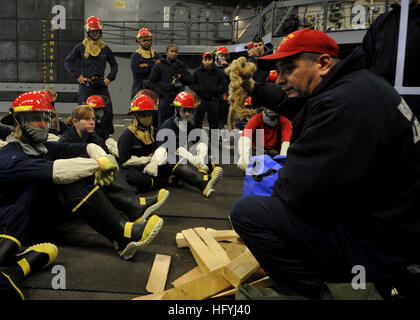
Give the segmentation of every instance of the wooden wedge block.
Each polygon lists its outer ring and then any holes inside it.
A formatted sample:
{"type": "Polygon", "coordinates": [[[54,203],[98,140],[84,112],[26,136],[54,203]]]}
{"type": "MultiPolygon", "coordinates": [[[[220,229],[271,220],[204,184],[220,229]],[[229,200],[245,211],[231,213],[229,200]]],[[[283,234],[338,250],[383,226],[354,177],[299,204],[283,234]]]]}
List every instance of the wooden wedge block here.
{"type": "Polygon", "coordinates": [[[194,268],[180,277],[173,281],[172,284],[174,287],[178,287],[185,283],[189,282],[203,275],[203,274],[200,267],[198,266],[194,268]]]}
{"type": "Polygon", "coordinates": [[[236,288],[246,280],[256,271],[261,267],[249,250],[247,250],[239,256],[233,260],[232,260],[230,264],[226,265],[223,271],[223,276],[236,288]]]}
{"type": "Polygon", "coordinates": [[[212,234],[214,238],[218,241],[225,241],[235,243],[242,244],[244,245],[243,241],[241,240],[239,235],[233,230],[217,230],[210,228],[205,229],[212,234]]]}
{"type": "Polygon", "coordinates": [[[184,248],[188,247],[188,242],[187,242],[182,234],[183,233],[177,233],[176,236],[176,243],[178,248],[184,248]]]}
{"type": "Polygon", "coordinates": [[[158,293],[164,291],[168,273],[170,265],[171,260],[171,256],[159,254],[156,254],[153,265],[151,270],[146,288],[147,291],[153,293],[158,293]]]}
{"type": "Polygon", "coordinates": [[[209,232],[207,232],[205,228],[200,227],[198,228],[194,228],[194,230],[200,237],[210,250],[219,260],[222,264],[227,264],[231,261],[223,248],[215,239],[209,232]]]}
{"type": "Polygon", "coordinates": [[[210,234],[218,241],[222,241],[226,240],[235,239],[239,238],[239,235],[233,230],[217,230],[213,231],[210,231],[210,234]]]}
{"type": "Polygon", "coordinates": [[[235,243],[225,243],[221,242],[220,245],[222,246],[231,261],[237,257],[247,250],[249,249],[244,245],[239,244],[235,243]]]}
{"type": "Polygon", "coordinates": [[[206,272],[210,272],[220,268],[225,264],[218,259],[218,258],[208,247],[193,229],[182,230],[182,234],[187,241],[191,251],[197,263],[202,269],[202,271],[206,272]]]}
{"type": "Polygon", "coordinates": [[[223,240],[230,243],[240,244],[241,245],[245,245],[245,244],[242,240],[241,238],[233,238],[229,239],[223,240]]]}
{"type": "MultiPolygon", "coordinates": [[[[213,238],[217,241],[233,240],[237,240],[239,239],[239,235],[233,230],[216,230],[210,229],[208,228],[207,230],[213,238]]],[[[176,239],[177,247],[179,248],[183,248],[188,247],[188,243],[185,239],[181,232],[176,234],[176,239]]]]}
{"type": "Polygon", "coordinates": [[[162,300],[203,300],[231,287],[231,284],[219,273],[220,269],[208,273],[201,276],[178,287],[173,288],[164,292],[166,293],[162,296],[162,300]]]}

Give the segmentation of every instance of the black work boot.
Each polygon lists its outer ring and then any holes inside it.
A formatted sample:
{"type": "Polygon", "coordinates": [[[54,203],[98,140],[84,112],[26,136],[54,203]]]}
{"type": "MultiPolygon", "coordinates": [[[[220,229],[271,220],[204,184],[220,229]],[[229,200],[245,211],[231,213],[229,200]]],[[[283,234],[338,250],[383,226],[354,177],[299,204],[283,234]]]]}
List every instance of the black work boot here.
{"type": "Polygon", "coordinates": [[[54,262],[58,254],[58,250],[56,246],[50,243],[42,243],[30,247],[15,257],[16,262],[15,262],[9,266],[0,268],[0,298],[14,299],[19,298],[24,300],[24,296],[21,289],[24,278],[30,274],[45,268],[54,262]]]}
{"type": "Polygon", "coordinates": [[[170,192],[166,189],[162,189],[155,195],[148,197],[138,197],[134,191],[133,191],[123,175],[119,173],[116,178],[110,185],[103,188],[103,191],[114,207],[123,213],[123,217],[132,222],[137,222],[143,219],[147,219],[148,217],[165,203],[169,196],[170,192]]]}
{"type": "Polygon", "coordinates": [[[185,164],[180,163],[182,160],[173,168],[173,173],[178,177],[189,184],[198,188],[201,192],[203,196],[208,197],[214,192],[213,187],[222,176],[223,174],[223,170],[220,166],[213,169],[210,175],[209,175],[204,172],[200,171],[193,165],[189,161],[185,164]]]}
{"type": "Polygon", "coordinates": [[[136,223],[130,222],[123,218],[124,214],[112,206],[112,204],[101,190],[97,190],[78,210],[80,216],[95,230],[110,240],[119,252],[120,256],[126,260],[133,256],[137,249],[141,248],[150,243],[159,232],[163,225],[163,219],[155,215],[149,218],[136,223]]]}
{"type": "Polygon", "coordinates": [[[172,175],[168,177],[168,185],[173,186],[181,187],[183,184],[182,180],[178,177],[176,175],[172,175]]]}
{"type": "Polygon", "coordinates": [[[19,266],[9,266],[7,267],[0,267],[0,298],[3,302],[3,300],[9,301],[24,300],[25,298],[22,292],[22,285],[24,278],[23,274],[19,266]]]}
{"type": "Polygon", "coordinates": [[[18,252],[21,247],[21,245],[19,240],[11,236],[4,234],[0,234],[0,266],[5,264],[10,258],[15,256],[18,252]]]}
{"type": "Polygon", "coordinates": [[[142,197],[138,198],[139,200],[140,209],[137,212],[137,216],[128,217],[128,220],[135,223],[142,221],[148,218],[149,216],[163,205],[169,197],[170,193],[167,189],[160,189],[158,193],[155,195],[147,197],[142,197]]]}
{"type": "Polygon", "coordinates": [[[156,215],[152,215],[149,219],[145,219],[137,223],[127,222],[124,227],[124,231],[123,236],[116,241],[114,241],[114,247],[118,250],[121,257],[126,260],[130,259],[135,253],[139,249],[147,245],[155,238],[162,228],[164,223],[163,219],[156,215]]]}

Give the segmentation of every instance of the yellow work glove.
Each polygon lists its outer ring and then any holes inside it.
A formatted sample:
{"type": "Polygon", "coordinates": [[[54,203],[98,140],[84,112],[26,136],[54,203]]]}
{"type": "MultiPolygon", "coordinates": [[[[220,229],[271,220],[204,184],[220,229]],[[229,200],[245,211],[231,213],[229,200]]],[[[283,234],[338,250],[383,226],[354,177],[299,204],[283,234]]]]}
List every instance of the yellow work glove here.
{"type": "Polygon", "coordinates": [[[103,156],[96,158],[96,159],[99,165],[98,171],[95,174],[95,185],[99,185],[101,186],[110,184],[113,180],[119,169],[118,164],[113,156],[109,154],[105,155],[107,156],[103,156]]]}
{"type": "Polygon", "coordinates": [[[103,156],[96,158],[96,159],[99,165],[98,171],[109,171],[118,172],[119,167],[118,164],[113,156],[109,154],[105,155],[107,156],[103,156]]]}
{"type": "Polygon", "coordinates": [[[114,177],[114,171],[97,171],[95,174],[95,180],[94,184],[97,185],[99,185],[101,187],[105,185],[109,185],[113,181],[114,177]]]}

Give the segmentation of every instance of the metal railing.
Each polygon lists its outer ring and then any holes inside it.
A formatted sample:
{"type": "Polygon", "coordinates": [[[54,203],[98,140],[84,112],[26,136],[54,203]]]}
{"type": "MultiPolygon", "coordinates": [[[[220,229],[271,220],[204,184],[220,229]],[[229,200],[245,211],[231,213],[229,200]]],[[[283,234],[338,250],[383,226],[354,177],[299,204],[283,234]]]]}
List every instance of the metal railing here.
{"type": "Polygon", "coordinates": [[[251,40],[260,33],[259,24],[260,15],[257,15],[246,18],[227,21],[175,21],[171,22],[165,21],[103,21],[104,26],[103,39],[109,43],[121,45],[131,45],[135,43],[136,36],[139,29],[145,27],[149,28],[153,35],[154,45],[166,45],[170,43],[174,43],[184,45],[213,45],[217,43],[227,43],[232,44],[251,40]]]}
{"type": "Polygon", "coordinates": [[[120,45],[130,45],[135,43],[135,36],[140,28],[147,27],[152,31],[155,45],[166,45],[170,43],[176,43],[182,45],[205,45],[246,43],[250,41],[256,36],[262,37],[271,34],[275,37],[281,37],[295,30],[307,27],[327,32],[334,31],[346,31],[358,29],[367,29],[375,18],[380,14],[388,10],[390,0],[370,1],[368,5],[364,2],[348,2],[332,0],[295,0],[293,1],[274,1],[256,15],[245,18],[225,21],[194,21],[190,20],[182,21],[104,21],[104,30],[103,37],[107,42],[120,45]]]}

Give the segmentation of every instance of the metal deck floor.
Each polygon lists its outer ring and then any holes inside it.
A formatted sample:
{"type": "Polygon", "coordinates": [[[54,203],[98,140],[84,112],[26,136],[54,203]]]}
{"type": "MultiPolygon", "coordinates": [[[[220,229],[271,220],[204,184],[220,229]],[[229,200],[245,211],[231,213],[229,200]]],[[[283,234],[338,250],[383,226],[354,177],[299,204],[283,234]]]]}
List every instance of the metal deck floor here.
{"type": "MultiPolygon", "coordinates": [[[[179,249],[176,244],[175,235],[185,229],[196,227],[213,228],[219,230],[232,229],[228,218],[233,201],[242,194],[243,177],[239,170],[233,165],[222,165],[224,172],[223,178],[216,186],[216,191],[208,198],[204,198],[199,191],[188,185],[181,187],[168,187],[171,193],[167,201],[156,213],[164,219],[164,226],[162,230],[152,243],[137,252],[133,259],[129,261],[125,261],[119,257],[108,240],[96,232],[81,220],[75,220],[53,228],[46,233],[37,238],[37,242],[51,242],[57,245],[59,252],[58,257],[51,267],[28,277],[24,283],[24,292],[26,300],[126,300],[148,294],[145,289],[154,259],[155,254],[171,255],[171,264],[165,289],[170,289],[172,281],[195,267],[196,263],[189,249],[185,248],[179,249]],[[55,267],[65,271],[65,289],[53,289],[53,284],[58,282],[56,276],[60,273],[53,273],[55,267]]],[[[126,116],[117,116],[115,120],[115,132],[114,137],[118,138],[129,122],[126,116]]],[[[155,192],[151,192],[144,195],[148,195],[155,192]]]]}

